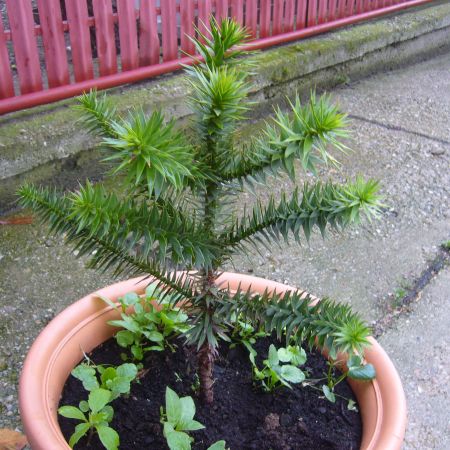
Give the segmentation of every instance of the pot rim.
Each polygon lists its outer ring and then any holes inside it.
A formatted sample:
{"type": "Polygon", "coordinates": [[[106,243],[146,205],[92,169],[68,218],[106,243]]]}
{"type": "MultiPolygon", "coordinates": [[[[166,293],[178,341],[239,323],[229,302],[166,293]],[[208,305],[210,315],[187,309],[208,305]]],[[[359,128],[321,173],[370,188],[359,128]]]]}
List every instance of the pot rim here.
{"type": "MultiPolygon", "coordinates": [[[[144,276],[113,284],[88,295],[72,304],[56,316],[44,329],[35,340],[25,360],[19,383],[19,408],[26,435],[33,450],[71,450],[62,434],[58,424],[57,411],[60,395],[71,370],[83,357],[83,352],[87,353],[114,334],[114,327],[105,324],[116,312],[111,306],[107,306],[98,296],[104,296],[114,300],[132,291],[143,293],[150,280],[144,276]],[[78,336],[91,328],[90,334],[84,336],[84,349],[76,340],[78,336]],[[97,321],[101,321],[106,327],[94,326],[97,321]],[[73,351],[67,359],[66,354],[68,347],[73,351]]],[[[385,352],[375,339],[371,337],[371,346],[365,353],[365,359],[376,367],[377,378],[368,382],[360,382],[348,379],[359,403],[363,422],[362,450],[399,450],[403,441],[406,424],[406,402],[400,378],[393,364],[385,352]]],[[[260,292],[266,289],[280,293],[298,289],[276,282],[248,275],[223,272],[218,280],[218,284],[227,283],[230,290],[251,287],[260,292]]]]}

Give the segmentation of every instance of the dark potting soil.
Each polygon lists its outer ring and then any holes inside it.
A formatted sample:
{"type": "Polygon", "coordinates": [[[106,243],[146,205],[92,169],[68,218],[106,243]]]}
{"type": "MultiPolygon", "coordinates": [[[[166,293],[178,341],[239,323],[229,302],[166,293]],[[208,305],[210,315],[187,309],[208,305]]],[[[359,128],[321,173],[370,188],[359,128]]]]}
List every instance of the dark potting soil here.
{"type": "MultiPolygon", "coordinates": [[[[160,422],[160,406],[164,405],[166,385],[170,387],[181,396],[192,396],[196,404],[196,419],[207,428],[190,433],[195,439],[192,449],[204,449],[218,440],[225,440],[228,448],[235,450],[257,450],[324,449],[355,450],[360,447],[362,427],[359,413],[347,409],[347,402],[337,397],[335,405],[320,396],[320,392],[311,388],[293,385],[293,389],[283,388],[272,394],[264,393],[252,383],[251,368],[247,351],[239,346],[230,350],[226,344],[221,346],[214,370],[214,390],[215,400],[212,406],[203,406],[194,391],[196,359],[194,352],[179,344],[175,352],[152,352],[146,355],[144,366],[148,371],[140,381],[133,383],[130,396],[116,399],[112,404],[115,412],[111,426],[120,434],[120,449],[146,450],[151,449],[167,449],[160,422]]],[[[90,357],[96,364],[122,364],[119,355],[123,350],[111,339],[93,351],[90,357]]],[[[64,389],[60,405],[78,405],[80,400],[87,400],[87,393],[77,379],[69,377],[64,389]]],[[[322,378],[327,368],[324,358],[317,352],[308,353],[307,362],[301,368],[309,373],[309,378],[322,378]]],[[[266,357],[270,343],[281,346],[274,338],[264,338],[259,340],[255,346],[261,359],[266,357]]],[[[60,416],[59,420],[64,436],[69,439],[77,422],[60,416]]],[[[81,439],[74,449],[104,449],[95,434],[88,446],[86,439],[81,439]]],[[[356,401],[348,384],[344,381],[336,387],[336,393],[356,401]]]]}

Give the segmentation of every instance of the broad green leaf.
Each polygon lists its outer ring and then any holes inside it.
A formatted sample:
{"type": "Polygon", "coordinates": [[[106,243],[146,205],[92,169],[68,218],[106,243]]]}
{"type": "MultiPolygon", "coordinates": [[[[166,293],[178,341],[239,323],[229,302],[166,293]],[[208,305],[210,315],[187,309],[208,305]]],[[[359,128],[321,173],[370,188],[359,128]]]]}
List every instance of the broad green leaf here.
{"type": "Polygon", "coordinates": [[[99,438],[102,443],[107,450],[117,450],[120,443],[119,434],[112,428],[104,425],[100,425],[96,427],[99,438]]]}
{"type": "Polygon", "coordinates": [[[124,297],[121,298],[121,302],[125,305],[127,306],[131,306],[134,305],[140,301],[140,297],[135,293],[133,292],[129,292],[131,293],[127,293],[124,297]]]}
{"type": "Polygon", "coordinates": [[[164,339],[164,337],[160,332],[156,331],[153,331],[149,332],[145,332],[144,334],[150,341],[155,342],[162,342],[164,339]]]}
{"type": "Polygon", "coordinates": [[[287,351],[289,350],[285,348],[279,348],[278,351],[278,357],[280,361],[285,363],[291,361],[292,356],[291,352],[287,351]]]}
{"type": "Polygon", "coordinates": [[[167,439],[168,434],[169,434],[174,431],[175,431],[174,426],[172,423],[168,422],[164,422],[163,425],[163,434],[167,439]]]}
{"type": "Polygon", "coordinates": [[[293,383],[298,383],[302,382],[305,378],[305,374],[298,368],[294,366],[290,365],[283,365],[281,368],[281,376],[286,380],[293,383]]]}
{"type": "Polygon", "coordinates": [[[108,390],[109,389],[115,394],[125,394],[129,393],[130,389],[130,380],[127,379],[122,377],[116,377],[115,379],[111,380],[108,386],[108,390]]]}
{"type": "Polygon", "coordinates": [[[140,315],[144,313],[145,312],[144,309],[143,305],[140,303],[136,303],[134,306],[134,310],[137,315],[140,315]]]}
{"type": "Polygon", "coordinates": [[[173,431],[166,436],[168,446],[169,446],[170,450],[191,450],[191,439],[187,433],[177,431],[173,431]]]}
{"type": "MultiPolygon", "coordinates": [[[[146,312],[144,316],[146,320],[159,324],[161,320],[160,314],[159,316],[158,313],[154,311],[150,312],[146,312]]],[[[147,327],[150,328],[150,326],[147,327]]]]}
{"type": "Polygon", "coordinates": [[[158,351],[160,352],[165,350],[166,349],[162,346],[158,346],[156,345],[154,346],[144,347],[144,351],[158,351]]]}
{"type": "Polygon", "coordinates": [[[89,406],[91,410],[94,414],[98,412],[103,409],[106,404],[110,401],[111,397],[111,391],[99,388],[90,392],[88,399],[89,406]]]}
{"type": "Polygon", "coordinates": [[[133,345],[131,348],[131,353],[133,354],[134,358],[138,360],[142,360],[143,358],[143,353],[142,348],[138,345],[133,345]]]}
{"type": "Polygon", "coordinates": [[[88,412],[89,410],[89,405],[87,401],[83,400],[79,402],[79,409],[83,412],[88,412]]]}
{"type": "Polygon", "coordinates": [[[126,315],[127,314],[122,314],[122,320],[113,320],[108,322],[110,325],[124,328],[134,333],[138,333],[141,331],[138,323],[131,317],[126,315]]]}
{"type": "Polygon", "coordinates": [[[195,420],[192,420],[189,422],[184,426],[181,428],[185,431],[194,431],[202,429],[206,428],[205,427],[205,426],[199,422],[195,420]]]}
{"type": "Polygon", "coordinates": [[[134,380],[137,376],[138,370],[136,365],[131,363],[126,363],[117,367],[116,370],[117,376],[120,377],[124,378],[130,381],[134,380]]]}
{"type": "Polygon", "coordinates": [[[104,407],[103,410],[95,414],[91,413],[89,421],[91,425],[97,426],[102,424],[106,424],[108,416],[107,412],[104,412],[104,407]]]}
{"type": "Polygon", "coordinates": [[[102,410],[101,412],[104,413],[106,422],[110,422],[113,418],[114,414],[114,410],[112,406],[110,405],[106,405],[102,410]]]}
{"type": "Polygon", "coordinates": [[[109,367],[105,369],[101,376],[102,385],[107,386],[107,382],[112,380],[117,377],[116,369],[112,367],[109,367]]]}
{"type": "Polygon", "coordinates": [[[371,364],[367,364],[362,366],[356,367],[350,367],[348,371],[348,376],[353,379],[362,380],[371,380],[375,378],[376,376],[376,372],[374,366],[371,364]]]}
{"type": "Polygon", "coordinates": [[[278,365],[279,362],[278,353],[274,345],[272,343],[269,348],[268,359],[269,365],[272,366],[278,365]]]}
{"type": "Polygon", "coordinates": [[[180,431],[186,430],[188,425],[193,419],[195,415],[196,410],[194,401],[193,401],[192,397],[187,396],[179,399],[179,403],[181,411],[180,413],[179,420],[177,423],[175,428],[180,431]]]}
{"type": "Polygon", "coordinates": [[[226,448],[226,441],[224,440],[220,440],[222,441],[218,441],[210,446],[209,446],[207,450],[225,450],[226,448]]]}
{"type": "Polygon", "coordinates": [[[92,367],[84,363],[82,363],[73,369],[71,373],[74,377],[78,379],[82,382],[84,389],[90,391],[99,387],[99,385],[96,376],[96,370],[92,367]]]}
{"type": "Polygon", "coordinates": [[[181,402],[179,397],[176,392],[169,387],[167,387],[165,397],[166,410],[167,420],[176,426],[179,424],[181,416],[181,402]]]}
{"type": "Polygon", "coordinates": [[[115,335],[118,345],[125,348],[133,344],[135,338],[135,334],[133,332],[126,330],[121,330],[115,335]]]}
{"type": "Polygon", "coordinates": [[[76,426],[74,432],[71,436],[69,440],[69,445],[72,449],[76,443],[89,431],[90,427],[91,426],[87,423],[81,423],[76,426]]]}
{"type": "Polygon", "coordinates": [[[354,367],[358,367],[362,365],[362,360],[360,356],[356,355],[351,355],[348,360],[347,363],[347,367],[349,368],[354,367]]]}
{"type": "Polygon", "coordinates": [[[86,418],[83,412],[79,409],[73,406],[63,406],[58,409],[58,413],[64,417],[72,419],[77,419],[86,422],[86,418]]]}
{"type": "Polygon", "coordinates": [[[322,390],[325,396],[330,402],[335,403],[336,399],[335,395],[330,389],[327,385],[322,385],[322,390]]]}
{"type": "Polygon", "coordinates": [[[298,346],[289,346],[288,349],[291,355],[291,363],[296,366],[298,366],[302,365],[306,362],[307,358],[307,357],[306,353],[304,349],[298,346]]]}

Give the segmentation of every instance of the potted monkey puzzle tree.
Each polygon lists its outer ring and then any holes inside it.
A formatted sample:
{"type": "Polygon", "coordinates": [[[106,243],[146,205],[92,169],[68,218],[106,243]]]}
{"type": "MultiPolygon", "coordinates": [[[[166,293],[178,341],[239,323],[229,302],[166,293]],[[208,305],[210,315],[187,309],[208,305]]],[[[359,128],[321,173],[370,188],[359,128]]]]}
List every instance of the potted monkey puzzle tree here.
{"type": "MultiPolygon", "coordinates": [[[[237,252],[246,252],[253,246],[266,246],[281,240],[308,238],[315,227],[323,234],[328,226],[340,229],[359,223],[361,216],[376,216],[379,208],[378,182],[360,178],[344,184],[318,181],[295,188],[291,194],[282,192],[279,199],[271,193],[267,202],[256,199],[252,207],[239,209],[239,195],[256,184],[264,186],[267,179],[286,173],[295,184],[298,167],[315,174],[318,164],[336,162],[328,149],[344,150],[346,119],[325,95],[317,100],[313,93],[305,105],[297,98],[290,104],[287,112],[277,109],[273,118],[262,132],[243,143],[235,135],[253,105],[248,98],[250,87],[248,62],[239,46],[245,42],[247,32],[233,21],[225,20],[219,26],[212,18],[210,36],[201,36],[195,43],[200,59],[185,71],[191,87],[189,103],[195,115],[190,131],[177,129],[173,120],[167,122],[159,111],[148,115],[134,108],[125,118],[118,114],[105,96],[92,92],[79,97],[84,123],[88,130],[101,138],[101,145],[106,153],[105,160],[113,165],[110,176],[124,175],[124,192],[114,194],[101,184],[85,183],[77,192],[61,195],[52,190],[25,185],[19,190],[23,205],[34,209],[53,232],[65,235],[67,241],[82,254],[90,257],[89,266],[96,269],[114,269],[116,275],[144,275],[157,283],[158,303],[181,304],[188,324],[181,333],[186,345],[196,349],[200,396],[206,405],[214,402],[213,370],[220,340],[228,340],[242,318],[256,329],[286,335],[287,342],[315,344],[335,358],[340,351],[352,356],[362,355],[370,345],[369,329],[349,307],[326,299],[314,304],[311,297],[293,289],[275,292],[271,288],[254,291],[254,285],[236,283],[233,290],[226,282],[217,283],[222,267],[237,252]]],[[[24,375],[21,382],[21,409],[29,436],[34,433],[27,415],[27,396],[32,395],[24,375]]],[[[62,384],[70,371],[81,357],[78,353],[63,369],[57,383],[62,384]]],[[[25,364],[25,372],[30,371],[33,359],[30,355],[25,364]]],[[[52,448],[48,431],[45,442],[46,449],[52,448]]],[[[30,437],[36,448],[41,448],[36,437],[30,437]]],[[[358,369],[364,371],[365,362],[359,359],[358,369]]],[[[58,400],[53,397],[53,414],[58,400]]]]}

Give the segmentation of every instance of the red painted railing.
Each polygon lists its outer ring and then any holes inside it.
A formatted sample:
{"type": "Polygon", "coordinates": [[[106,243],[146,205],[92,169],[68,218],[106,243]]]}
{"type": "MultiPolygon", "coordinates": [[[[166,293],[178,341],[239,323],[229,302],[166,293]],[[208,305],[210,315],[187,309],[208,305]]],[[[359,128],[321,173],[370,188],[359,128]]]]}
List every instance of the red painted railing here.
{"type": "Polygon", "coordinates": [[[232,17],[249,28],[253,38],[249,48],[263,48],[316,34],[342,26],[432,1],[428,0],[35,0],[0,0],[0,114],[68,98],[94,87],[102,89],[141,80],[178,69],[191,60],[184,55],[193,53],[193,44],[186,36],[194,36],[194,23],[203,30],[211,13],[218,18],[232,17]]]}

